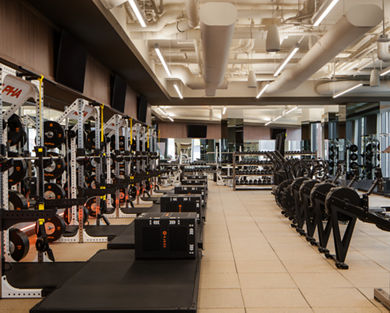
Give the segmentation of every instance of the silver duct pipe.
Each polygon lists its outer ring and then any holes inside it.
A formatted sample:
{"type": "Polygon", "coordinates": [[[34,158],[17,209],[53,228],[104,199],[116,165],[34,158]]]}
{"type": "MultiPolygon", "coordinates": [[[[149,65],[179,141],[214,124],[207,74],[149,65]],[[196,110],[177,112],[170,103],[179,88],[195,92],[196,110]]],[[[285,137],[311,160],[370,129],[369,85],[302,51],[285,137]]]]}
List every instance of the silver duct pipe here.
{"type": "Polygon", "coordinates": [[[223,82],[225,73],[227,68],[230,47],[233,36],[234,28],[237,16],[237,11],[234,5],[229,3],[209,2],[201,6],[200,11],[200,23],[203,52],[204,70],[204,78],[206,85],[206,96],[214,96],[217,88],[223,82]]]}
{"type": "Polygon", "coordinates": [[[284,71],[268,88],[266,94],[272,94],[278,92],[285,92],[296,88],[309,78],[346,48],[357,40],[372,28],[380,23],[383,16],[382,9],[376,5],[368,4],[366,5],[357,5],[352,8],[334,25],[327,32],[292,69],[284,71]]]}

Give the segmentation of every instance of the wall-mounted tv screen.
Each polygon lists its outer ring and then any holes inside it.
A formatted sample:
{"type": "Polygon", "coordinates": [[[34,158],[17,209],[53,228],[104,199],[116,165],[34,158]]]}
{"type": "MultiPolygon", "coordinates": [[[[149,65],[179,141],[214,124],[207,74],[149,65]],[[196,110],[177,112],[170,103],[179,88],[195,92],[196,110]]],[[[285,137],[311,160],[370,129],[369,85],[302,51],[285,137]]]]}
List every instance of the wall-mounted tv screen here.
{"type": "Polygon", "coordinates": [[[205,125],[187,125],[187,137],[190,138],[206,138],[207,136],[207,126],[205,125]]]}
{"type": "Polygon", "coordinates": [[[113,75],[111,79],[111,107],[119,111],[120,112],[124,113],[126,95],[127,81],[122,78],[118,75],[113,75]]]}
{"type": "Polygon", "coordinates": [[[76,90],[83,93],[84,87],[85,72],[86,66],[87,56],[87,52],[81,44],[73,37],[69,33],[62,31],[59,39],[57,53],[55,61],[56,65],[55,78],[57,82],[76,90]]]}
{"type": "Polygon", "coordinates": [[[147,100],[145,96],[140,95],[140,96],[137,97],[137,119],[140,121],[145,123],[146,121],[147,114],[148,104],[147,100]]]}

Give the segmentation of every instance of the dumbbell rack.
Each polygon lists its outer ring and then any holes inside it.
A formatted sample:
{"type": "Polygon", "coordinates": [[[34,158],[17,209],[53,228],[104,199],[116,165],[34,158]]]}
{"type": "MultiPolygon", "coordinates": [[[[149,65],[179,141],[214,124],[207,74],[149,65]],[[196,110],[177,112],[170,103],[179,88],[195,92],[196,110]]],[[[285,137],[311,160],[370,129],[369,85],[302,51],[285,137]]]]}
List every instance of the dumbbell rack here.
{"type": "Polygon", "coordinates": [[[236,185],[236,178],[243,176],[264,177],[273,177],[273,174],[241,174],[237,173],[239,168],[242,166],[255,166],[259,167],[268,166],[272,166],[272,164],[268,157],[266,159],[267,163],[253,164],[247,163],[249,164],[240,163],[236,162],[238,157],[241,161],[241,157],[247,156],[258,157],[262,156],[266,157],[266,152],[256,152],[252,153],[244,152],[233,152],[233,191],[240,190],[271,190],[272,188],[271,184],[269,185],[255,185],[251,184],[243,185],[236,185]]]}

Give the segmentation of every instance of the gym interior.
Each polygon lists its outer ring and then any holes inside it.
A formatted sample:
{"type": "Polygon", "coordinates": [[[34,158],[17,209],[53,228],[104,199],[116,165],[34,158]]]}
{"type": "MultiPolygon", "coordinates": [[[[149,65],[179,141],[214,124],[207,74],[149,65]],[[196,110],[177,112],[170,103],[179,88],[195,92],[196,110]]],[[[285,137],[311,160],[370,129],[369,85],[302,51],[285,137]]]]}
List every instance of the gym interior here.
{"type": "Polygon", "coordinates": [[[4,0],[0,0],[0,219],[1,249],[0,312],[15,313],[116,313],[377,313],[390,311],[390,0],[4,0]]]}

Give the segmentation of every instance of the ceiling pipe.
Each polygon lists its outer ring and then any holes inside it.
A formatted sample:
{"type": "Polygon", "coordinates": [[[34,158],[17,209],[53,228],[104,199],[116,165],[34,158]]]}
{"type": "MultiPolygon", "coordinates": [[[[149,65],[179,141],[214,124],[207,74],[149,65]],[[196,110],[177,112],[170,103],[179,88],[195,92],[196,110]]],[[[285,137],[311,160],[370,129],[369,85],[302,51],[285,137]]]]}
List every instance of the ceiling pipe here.
{"type": "MultiPolygon", "coordinates": [[[[332,81],[318,84],[315,88],[315,90],[319,95],[324,96],[332,96],[342,91],[352,87],[362,81],[351,80],[351,81],[348,80],[344,81],[332,81]]],[[[374,96],[380,94],[389,94],[390,90],[390,81],[382,81],[380,85],[376,87],[371,87],[368,82],[364,85],[354,90],[347,95],[357,95],[361,96],[365,95],[370,96],[374,96]]]]}
{"type": "Polygon", "coordinates": [[[194,28],[198,26],[199,24],[199,1],[197,0],[186,0],[185,2],[185,6],[186,14],[188,25],[190,28],[194,28]]]}
{"type": "Polygon", "coordinates": [[[267,94],[273,94],[288,91],[296,88],[309,78],[346,48],[357,40],[375,26],[381,22],[383,15],[382,9],[376,5],[370,4],[364,5],[357,5],[352,8],[334,25],[324,34],[321,38],[292,69],[286,70],[273,82],[267,90],[267,94]]]}
{"type": "Polygon", "coordinates": [[[237,11],[234,5],[227,3],[209,2],[200,6],[200,24],[203,53],[204,71],[204,78],[206,85],[206,96],[214,96],[216,92],[217,87],[223,82],[228,62],[229,52],[233,36],[234,28],[237,16],[237,11]]]}
{"type": "MultiPolygon", "coordinates": [[[[170,65],[170,69],[172,74],[172,78],[180,79],[183,83],[185,85],[189,88],[194,90],[198,90],[205,89],[205,83],[202,77],[197,75],[193,74],[189,68],[185,66],[175,65],[174,66],[170,65]]],[[[225,79],[217,88],[218,89],[227,89],[228,87],[228,83],[225,79]]]]}
{"type": "Polygon", "coordinates": [[[129,1],[127,0],[106,0],[103,2],[106,8],[111,10],[112,9],[121,5],[129,1]]]}

